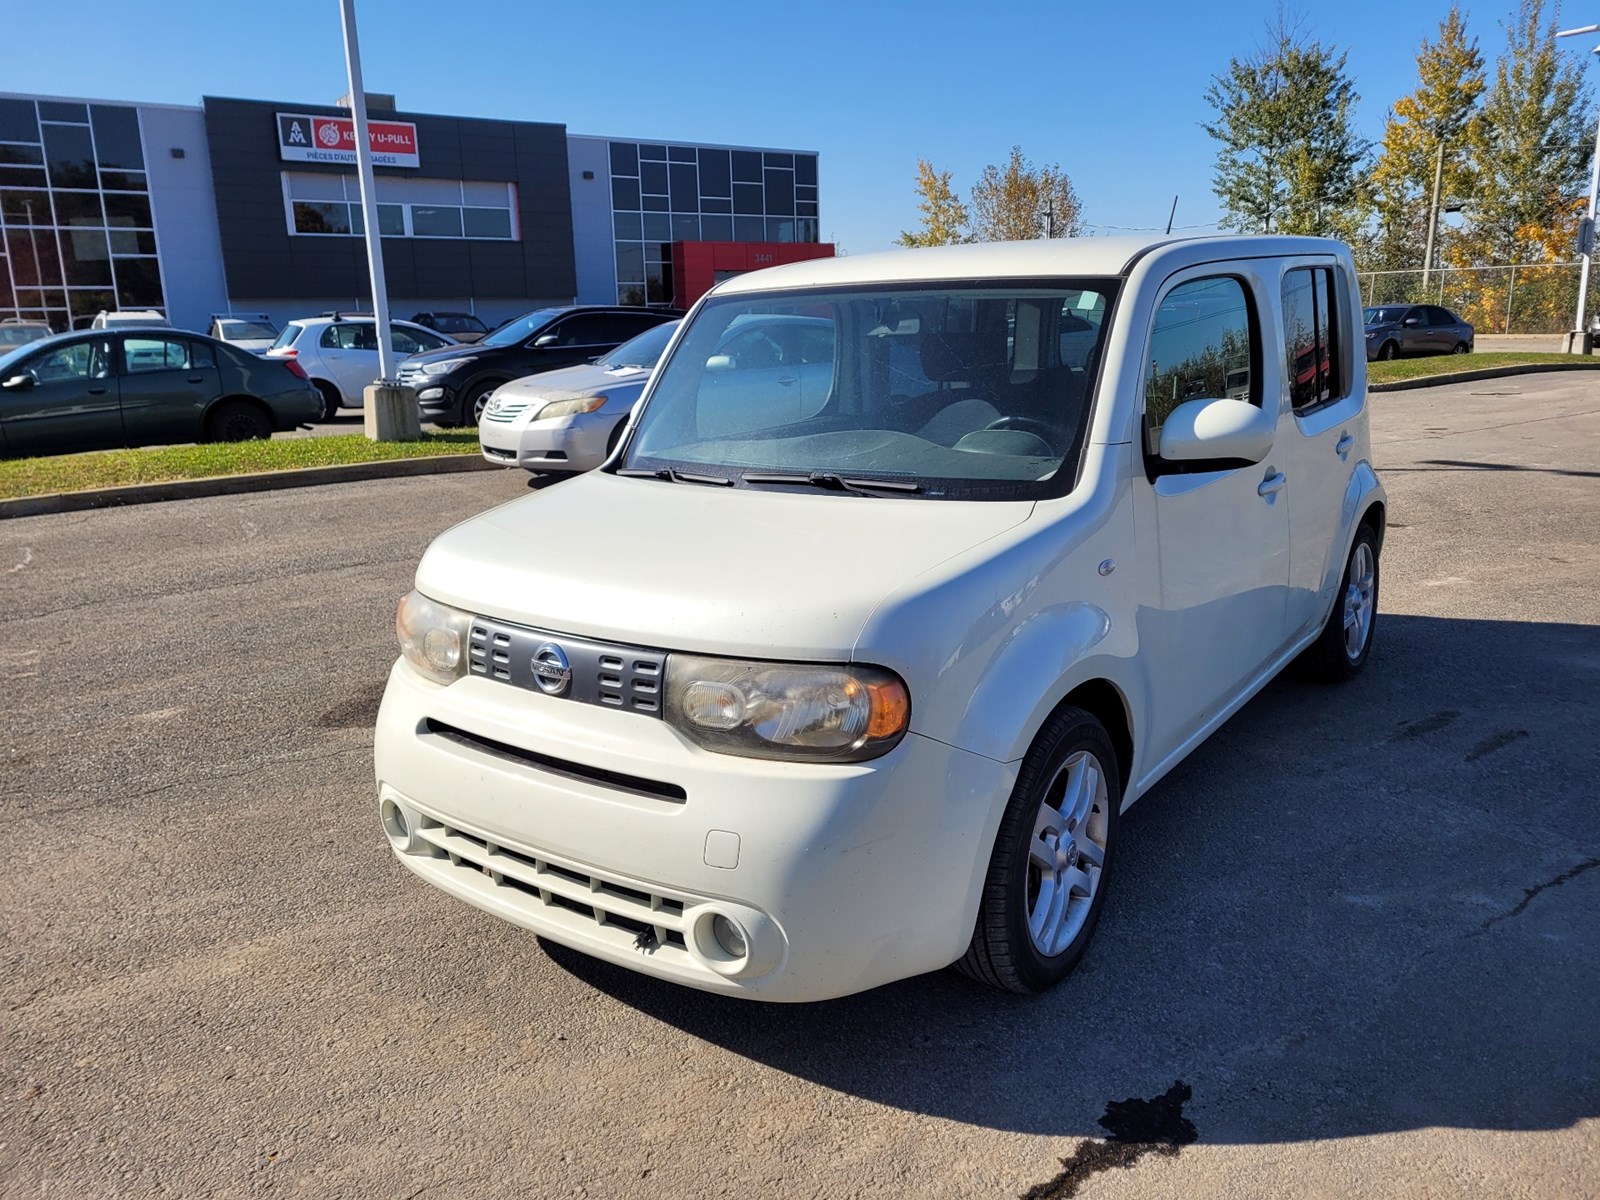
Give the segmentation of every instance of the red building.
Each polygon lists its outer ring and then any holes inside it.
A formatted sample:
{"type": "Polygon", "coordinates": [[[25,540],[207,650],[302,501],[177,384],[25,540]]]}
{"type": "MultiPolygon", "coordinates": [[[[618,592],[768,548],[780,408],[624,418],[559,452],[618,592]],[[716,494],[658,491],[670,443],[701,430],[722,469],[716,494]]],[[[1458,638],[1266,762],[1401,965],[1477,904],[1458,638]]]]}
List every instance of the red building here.
{"type": "Polygon", "coordinates": [[[830,243],[678,241],[671,244],[671,253],[674,305],[685,310],[720,281],[738,274],[767,267],[835,256],[835,246],[830,243]]]}

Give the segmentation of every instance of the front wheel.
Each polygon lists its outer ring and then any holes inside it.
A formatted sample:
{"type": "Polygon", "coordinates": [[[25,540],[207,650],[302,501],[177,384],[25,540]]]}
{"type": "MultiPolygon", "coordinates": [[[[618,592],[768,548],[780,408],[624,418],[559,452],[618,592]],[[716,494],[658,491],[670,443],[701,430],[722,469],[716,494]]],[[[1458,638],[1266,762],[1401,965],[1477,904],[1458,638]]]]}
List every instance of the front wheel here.
{"type": "Polygon", "coordinates": [[[1318,639],[1304,652],[1303,665],[1311,677],[1327,682],[1344,682],[1359,673],[1368,659],[1375,633],[1379,587],[1379,570],[1377,536],[1372,526],[1364,524],[1358,528],[1332,610],[1318,639]]]}
{"type": "Polygon", "coordinates": [[[1398,345],[1393,341],[1385,341],[1379,351],[1378,358],[1383,361],[1392,361],[1398,357],[1398,345]]]}
{"type": "Polygon", "coordinates": [[[501,386],[502,380],[494,380],[483,383],[474,384],[465,392],[460,409],[460,424],[478,426],[493,393],[501,386]]]}
{"type": "Polygon", "coordinates": [[[1453,348],[1452,353],[1458,355],[1464,355],[1470,352],[1470,347],[1464,342],[1457,342],[1453,348]]]}
{"type": "Polygon", "coordinates": [[[1122,789],[1114,749],[1101,722],[1080,708],[1064,708],[1050,718],[1024,760],[993,849],[972,941],[958,967],[965,973],[996,988],[1023,994],[1043,993],[1065,978],[1079,962],[1098,922],[1115,851],[1122,789]]]}

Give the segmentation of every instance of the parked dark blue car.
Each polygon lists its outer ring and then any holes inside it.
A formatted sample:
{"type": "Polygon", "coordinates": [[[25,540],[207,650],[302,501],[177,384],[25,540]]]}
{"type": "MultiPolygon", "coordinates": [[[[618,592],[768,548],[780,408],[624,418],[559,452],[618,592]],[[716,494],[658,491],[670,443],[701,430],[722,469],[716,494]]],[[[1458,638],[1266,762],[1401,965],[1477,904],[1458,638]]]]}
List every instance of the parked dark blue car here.
{"type": "Polygon", "coordinates": [[[1389,360],[1405,355],[1471,353],[1474,343],[1474,327],[1445,308],[1433,305],[1387,304],[1364,308],[1366,356],[1369,361],[1376,359],[1389,360]]]}

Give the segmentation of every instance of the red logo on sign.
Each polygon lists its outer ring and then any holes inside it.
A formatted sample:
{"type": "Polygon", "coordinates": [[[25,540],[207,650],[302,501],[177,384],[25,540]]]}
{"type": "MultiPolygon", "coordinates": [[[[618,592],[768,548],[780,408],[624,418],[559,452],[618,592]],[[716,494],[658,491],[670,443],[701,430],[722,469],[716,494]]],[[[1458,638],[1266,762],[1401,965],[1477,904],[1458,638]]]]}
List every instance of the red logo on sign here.
{"type": "Polygon", "coordinates": [[[337,148],[343,139],[342,131],[332,122],[324,122],[319,124],[317,132],[317,138],[322,144],[331,148],[337,148]]]}

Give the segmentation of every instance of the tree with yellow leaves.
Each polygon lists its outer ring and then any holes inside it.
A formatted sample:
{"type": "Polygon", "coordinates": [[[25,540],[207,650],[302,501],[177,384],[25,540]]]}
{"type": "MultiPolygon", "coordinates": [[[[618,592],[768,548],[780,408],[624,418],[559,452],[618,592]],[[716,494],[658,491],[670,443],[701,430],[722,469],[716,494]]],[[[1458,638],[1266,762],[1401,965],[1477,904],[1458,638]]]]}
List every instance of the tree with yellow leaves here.
{"type": "Polygon", "coordinates": [[[919,206],[922,216],[921,230],[902,232],[897,244],[907,247],[921,247],[954,244],[969,240],[966,231],[968,217],[966,208],[950,187],[951,171],[935,171],[931,161],[918,157],[916,190],[919,196],[919,206]]]}

